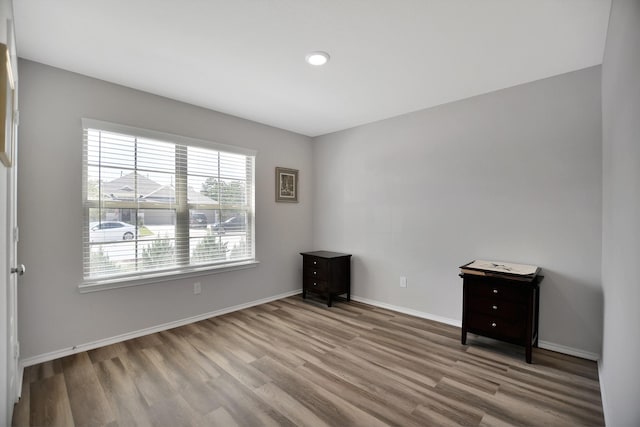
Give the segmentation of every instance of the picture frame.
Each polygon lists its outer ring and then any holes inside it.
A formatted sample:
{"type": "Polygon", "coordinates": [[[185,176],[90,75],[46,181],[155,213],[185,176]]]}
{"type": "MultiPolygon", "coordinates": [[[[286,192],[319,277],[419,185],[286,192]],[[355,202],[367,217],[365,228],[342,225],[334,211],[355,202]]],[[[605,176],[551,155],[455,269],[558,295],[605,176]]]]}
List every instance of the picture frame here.
{"type": "Polygon", "coordinates": [[[298,202],[298,171],[299,170],[281,167],[276,167],[275,171],[276,173],[276,202],[294,203],[298,202]]]}
{"type": "Polygon", "coordinates": [[[12,40],[8,40],[8,45],[0,44],[0,161],[7,167],[11,167],[14,156],[14,136],[15,110],[15,100],[16,94],[15,77],[12,64],[13,60],[10,48],[13,45],[12,40]]]}

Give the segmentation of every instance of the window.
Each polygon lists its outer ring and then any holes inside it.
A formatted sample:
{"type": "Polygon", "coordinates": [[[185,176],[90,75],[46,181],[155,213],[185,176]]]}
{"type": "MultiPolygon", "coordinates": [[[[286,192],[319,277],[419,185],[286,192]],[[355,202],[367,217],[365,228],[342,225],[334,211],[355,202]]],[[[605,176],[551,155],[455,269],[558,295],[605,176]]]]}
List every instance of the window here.
{"type": "Polygon", "coordinates": [[[85,282],[105,280],[128,280],[190,272],[194,272],[255,262],[254,227],[254,151],[93,120],[83,119],[84,150],[83,155],[83,205],[84,213],[83,236],[83,262],[85,282]]]}

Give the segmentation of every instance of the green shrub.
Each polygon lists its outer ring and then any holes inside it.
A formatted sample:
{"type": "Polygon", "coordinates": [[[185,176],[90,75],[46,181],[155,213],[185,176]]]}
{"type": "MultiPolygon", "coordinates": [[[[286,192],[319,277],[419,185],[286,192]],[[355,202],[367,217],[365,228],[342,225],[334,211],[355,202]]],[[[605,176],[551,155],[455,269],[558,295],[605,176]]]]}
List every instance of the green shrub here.
{"type": "Polygon", "coordinates": [[[103,251],[102,247],[99,246],[97,250],[91,250],[90,255],[90,263],[91,275],[107,275],[116,273],[120,270],[119,266],[110,260],[108,255],[103,251]]]}
{"type": "Polygon", "coordinates": [[[169,267],[175,264],[175,248],[172,240],[166,238],[152,241],[150,245],[143,250],[142,258],[143,268],[146,269],[156,269],[165,266],[169,267]]]}
{"type": "Polygon", "coordinates": [[[227,246],[227,242],[222,243],[221,237],[215,234],[210,229],[206,235],[197,245],[193,252],[191,259],[192,263],[205,263],[217,260],[226,259],[226,254],[228,251],[227,246]]]}

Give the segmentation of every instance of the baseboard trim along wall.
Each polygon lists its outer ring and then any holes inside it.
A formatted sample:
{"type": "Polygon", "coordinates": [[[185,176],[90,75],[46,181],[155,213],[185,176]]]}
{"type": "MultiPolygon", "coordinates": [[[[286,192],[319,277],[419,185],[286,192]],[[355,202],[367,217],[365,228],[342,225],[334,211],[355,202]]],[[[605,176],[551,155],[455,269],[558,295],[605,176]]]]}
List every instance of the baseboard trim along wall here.
{"type": "MultiPolygon", "coordinates": [[[[352,295],[352,299],[356,301],[402,313],[426,319],[435,321],[457,327],[461,327],[461,321],[411,309],[361,297],[352,295]]],[[[593,361],[597,361],[601,358],[599,354],[577,349],[546,341],[539,340],[539,347],[548,350],[573,356],[593,361]]]]}
{"type": "Polygon", "coordinates": [[[461,320],[452,319],[404,307],[390,304],[357,296],[352,295],[350,299],[374,306],[422,318],[435,321],[457,327],[461,327],[461,320]]]}
{"type": "Polygon", "coordinates": [[[574,348],[546,341],[539,340],[539,347],[548,350],[589,360],[596,361],[600,360],[600,355],[596,353],[589,352],[584,350],[574,348]]]}
{"type": "Polygon", "coordinates": [[[221,315],[281,299],[302,293],[300,288],[292,291],[261,299],[198,315],[131,332],[87,343],[76,345],[72,347],[58,350],[24,359],[20,361],[21,370],[26,367],[53,360],[70,355],[117,343],[158,332],[164,331],[221,315]]]}
{"type": "Polygon", "coordinates": [[[605,426],[607,423],[607,419],[610,419],[607,415],[607,410],[608,406],[607,405],[607,401],[605,393],[605,386],[603,381],[602,368],[602,361],[600,358],[598,361],[598,377],[600,389],[602,406],[604,419],[605,421],[605,426]]]}

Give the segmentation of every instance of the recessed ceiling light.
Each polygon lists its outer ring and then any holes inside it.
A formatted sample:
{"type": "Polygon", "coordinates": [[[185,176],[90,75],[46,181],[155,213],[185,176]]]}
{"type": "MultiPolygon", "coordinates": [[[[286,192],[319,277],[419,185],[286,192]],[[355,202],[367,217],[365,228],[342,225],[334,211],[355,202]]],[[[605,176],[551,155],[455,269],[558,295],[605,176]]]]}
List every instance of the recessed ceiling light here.
{"type": "Polygon", "coordinates": [[[310,65],[319,66],[323,65],[327,63],[330,57],[328,53],[320,51],[315,51],[317,52],[312,52],[306,55],[305,59],[310,65]]]}

